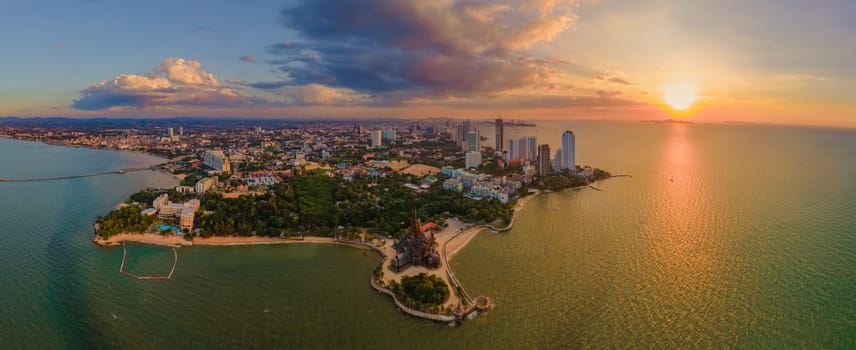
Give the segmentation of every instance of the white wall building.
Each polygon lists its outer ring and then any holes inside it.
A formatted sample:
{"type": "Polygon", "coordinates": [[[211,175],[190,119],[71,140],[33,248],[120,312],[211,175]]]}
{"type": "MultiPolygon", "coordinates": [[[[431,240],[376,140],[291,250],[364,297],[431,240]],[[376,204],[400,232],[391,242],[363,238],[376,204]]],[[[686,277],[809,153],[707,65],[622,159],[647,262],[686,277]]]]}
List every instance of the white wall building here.
{"type": "Polygon", "coordinates": [[[157,210],[158,210],[162,207],[168,204],[169,199],[168,198],[168,194],[165,193],[160,195],[153,200],[152,207],[157,210]]]}
{"type": "Polygon", "coordinates": [[[471,151],[466,153],[465,160],[465,165],[466,169],[475,168],[481,165],[482,161],[482,157],[481,152],[477,151],[471,151]]]}
{"type": "Polygon", "coordinates": [[[205,178],[198,181],[195,186],[195,192],[199,194],[203,194],[204,195],[206,191],[210,190],[213,186],[215,186],[217,181],[213,178],[205,178]]]}
{"type": "Polygon", "coordinates": [[[231,165],[228,158],[225,155],[222,150],[206,150],[203,158],[204,164],[214,169],[220,173],[231,172],[231,165]]]}
{"type": "Polygon", "coordinates": [[[480,134],[478,129],[470,131],[467,135],[467,152],[480,152],[480,134]]]}
{"type": "Polygon", "coordinates": [[[376,147],[380,147],[382,144],[382,131],[380,130],[372,130],[370,133],[370,139],[371,147],[376,148],[376,147]]]}
{"type": "Polygon", "coordinates": [[[573,132],[568,130],[563,133],[562,138],[562,169],[569,169],[573,174],[575,171],[575,164],[576,166],[575,157],[575,136],[573,132]]]}

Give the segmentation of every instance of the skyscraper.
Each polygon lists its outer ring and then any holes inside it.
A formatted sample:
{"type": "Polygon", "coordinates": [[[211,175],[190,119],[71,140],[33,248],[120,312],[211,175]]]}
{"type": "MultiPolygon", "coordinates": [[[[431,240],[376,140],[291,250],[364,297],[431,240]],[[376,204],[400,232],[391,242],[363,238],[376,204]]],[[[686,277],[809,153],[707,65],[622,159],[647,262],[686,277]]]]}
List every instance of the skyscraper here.
{"type": "Polygon", "coordinates": [[[382,131],[380,130],[372,130],[370,134],[370,137],[371,147],[378,147],[382,145],[382,131]]]}
{"type": "Polygon", "coordinates": [[[537,161],[537,138],[531,136],[525,138],[526,143],[527,145],[526,150],[526,154],[521,155],[531,162],[537,161]]]}
{"type": "Polygon", "coordinates": [[[517,159],[525,160],[528,159],[529,149],[527,139],[526,137],[521,137],[517,142],[518,146],[517,159]]]}
{"type": "Polygon", "coordinates": [[[168,137],[171,138],[174,136],[174,128],[170,127],[169,129],[168,127],[168,137]]]}
{"type": "Polygon", "coordinates": [[[520,156],[520,149],[518,140],[514,139],[507,140],[507,144],[505,156],[506,161],[517,160],[520,156]]]}
{"type": "Polygon", "coordinates": [[[575,136],[573,132],[568,130],[563,133],[562,138],[562,169],[569,169],[571,173],[575,173],[576,168],[575,167],[575,136]]]}
{"type": "Polygon", "coordinates": [[[465,120],[460,124],[457,135],[459,138],[458,145],[461,146],[462,150],[466,152],[469,148],[467,144],[469,133],[472,129],[471,122],[470,120],[465,120]]]}
{"type": "Polygon", "coordinates": [[[504,123],[501,117],[495,120],[495,148],[496,152],[502,152],[504,144],[504,123]]]}
{"type": "Polygon", "coordinates": [[[382,141],[387,144],[391,143],[391,142],[395,141],[396,137],[396,131],[393,129],[384,129],[382,132],[382,141]]]}
{"type": "Polygon", "coordinates": [[[551,154],[550,149],[548,144],[543,144],[538,146],[538,162],[539,176],[545,176],[551,173],[551,160],[550,158],[551,154]]]}
{"type": "Polygon", "coordinates": [[[562,162],[563,164],[562,149],[560,148],[556,150],[555,156],[553,160],[553,168],[555,172],[560,172],[564,169],[563,168],[562,162]]]}
{"type": "Polygon", "coordinates": [[[467,135],[467,152],[480,152],[480,137],[479,130],[476,129],[471,131],[467,135]]]}

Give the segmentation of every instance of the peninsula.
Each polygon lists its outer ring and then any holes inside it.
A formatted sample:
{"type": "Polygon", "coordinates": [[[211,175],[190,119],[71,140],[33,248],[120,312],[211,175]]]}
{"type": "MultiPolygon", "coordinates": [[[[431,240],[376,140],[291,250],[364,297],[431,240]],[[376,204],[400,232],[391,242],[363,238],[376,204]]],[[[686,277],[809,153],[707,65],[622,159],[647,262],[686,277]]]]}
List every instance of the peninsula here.
{"type": "MultiPolygon", "coordinates": [[[[4,131],[18,138],[70,145],[144,152],[168,157],[168,161],[152,168],[178,176],[180,183],[172,188],[147,188],[133,194],[114,210],[95,220],[93,242],[106,247],[131,242],[169,246],[287,244],[342,244],[374,250],[381,258],[369,281],[372,288],[393,298],[397,307],[414,316],[449,323],[490,308],[490,298],[469,293],[449,267],[449,259],[481,230],[505,231],[514,225],[514,212],[539,193],[584,186],[611,176],[607,171],[575,164],[575,133],[565,130],[555,154],[548,144],[539,144],[534,136],[505,140],[501,129],[506,125],[498,120],[495,147],[483,146],[481,132],[472,121],[398,125],[394,123],[345,125],[341,123],[252,126],[196,122],[186,125],[162,127],[160,121],[151,122],[156,126],[136,129],[70,130],[44,134],[20,126],[14,132],[4,131]]],[[[168,276],[144,277],[122,272],[139,279],[170,279],[175,265],[168,276]]]]}

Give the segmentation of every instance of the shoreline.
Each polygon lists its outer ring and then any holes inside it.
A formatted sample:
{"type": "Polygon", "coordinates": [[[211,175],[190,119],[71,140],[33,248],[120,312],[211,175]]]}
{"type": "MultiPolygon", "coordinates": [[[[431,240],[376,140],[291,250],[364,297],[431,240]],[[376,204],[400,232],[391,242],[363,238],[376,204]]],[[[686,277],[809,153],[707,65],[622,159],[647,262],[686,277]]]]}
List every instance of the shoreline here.
{"type": "Polygon", "coordinates": [[[299,243],[313,243],[336,244],[342,243],[331,237],[318,237],[312,236],[301,239],[282,238],[274,237],[245,237],[233,236],[225,237],[221,236],[208,238],[196,238],[192,241],[188,241],[182,237],[173,235],[163,235],[152,233],[121,233],[106,239],[95,238],[91,240],[94,244],[104,247],[111,247],[120,245],[123,242],[129,242],[172,247],[175,246],[229,246],[264,245],[288,244],[299,243]]]}
{"type": "MultiPolygon", "coordinates": [[[[50,146],[63,147],[79,149],[85,149],[103,151],[107,151],[143,155],[163,160],[168,163],[171,159],[165,157],[157,154],[139,151],[118,149],[114,148],[99,148],[80,145],[47,142],[42,140],[35,140],[18,138],[13,135],[6,135],[0,138],[24,142],[29,142],[38,143],[50,146]]],[[[149,165],[158,165],[159,163],[149,165]]]]}
{"type": "Polygon", "coordinates": [[[37,143],[49,146],[70,148],[75,149],[85,149],[89,150],[113,152],[130,154],[147,156],[148,157],[156,158],[164,162],[159,163],[145,164],[150,167],[149,171],[165,174],[177,180],[182,180],[182,177],[164,170],[157,168],[153,168],[153,167],[171,162],[173,160],[163,156],[152,153],[138,151],[109,148],[99,148],[77,145],[72,145],[56,143],[51,143],[43,141],[37,140],[20,139],[13,136],[5,135],[0,139],[7,139],[22,142],[28,142],[37,143]]]}
{"type": "MultiPolygon", "coordinates": [[[[438,322],[452,323],[465,318],[472,312],[489,310],[491,306],[490,299],[485,296],[478,296],[472,299],[455,275],[449,262],[456,253],[469,244],[472,239],[482,231],[490,230],[496,233],[506,231],[511,229],[519,212],[532,199],[545,192],[540,190],[518,200],[514,207],[511,220],[508,225],[502,228],[497,228],[490,224],[476,225],[466,228],[456,217],[450,217],[446,221],[454,223],[442,231],[460,229],[459,233],[448,232],[453,235],[445,240],[439,249],[444,266],[441,270],[431,274],[437,275],[446,280],[450,287],[460,291],[461,295],[456,300],[467,300],[470,305],[461,315],[453,315],[428,313],[412,309],[402,303],[392,291],[376,283],[374,272],[370,276],[370,287],[379,293],[392,297],[395,305],[403,312],[415,317],[438,322]],[[488,300],[486,305],[478,305],[471,302],[488,300]]],[[[189,246],[236,246],[294,244],[300,243],[345,245],[356,248],[372,250],[379,254],[380,260],[375,269],[385,270],[386,263],[395,256],[388,239],[365,241],[341,241],[331,237],[319,237],[311,236],[300,239],[269,237],[221,237],[197,238],[192,241],[173,235],[163,236],[159,234],[149,233],[136,234],[132,233],[120,233],[104,241],[95,237],[91,240],[94,244],[105,247],[117,246],[125,242],[131,242],[172,247],[189,246]],[[384,242],[380,246],[375,242],[384,242]]],[[[448,299],[443,305],[449,303],[448,299]]]]}

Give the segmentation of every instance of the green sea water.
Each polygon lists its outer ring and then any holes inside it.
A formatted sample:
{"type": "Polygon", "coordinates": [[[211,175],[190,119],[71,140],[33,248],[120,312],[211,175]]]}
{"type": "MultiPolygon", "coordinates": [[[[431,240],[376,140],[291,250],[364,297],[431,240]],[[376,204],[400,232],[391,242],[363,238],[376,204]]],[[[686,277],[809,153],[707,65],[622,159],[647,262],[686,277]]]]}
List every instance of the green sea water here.
{"type": "MultiPolygon", "coordinates": [[[[509,233],[481,233],[452,259],[453,268],[470,293],[489,295],[495,304],[493,311],[453,326],[416,319],[399,312],[388,297],[375,293],[367,284],[377,257],[349,247],[302,244],[279,246],[178,248],[179,264],[172,281],[138,281],[117,273],[123,250],[91,245],[91,221],[143,186],[174,186],[175,180],[155,172],[143,172],[46,182],[0,184],[0,348],[262,348],[411,349],[724,348],[856,348],[856,130],[766,126],[653,124],[622,122],[543,122],[532,128],[507,128],[509,137],[535,136],[555,149],[565,128],[576,132],[577,162],[632,176],[597,182],[602,191],[587,189],[541,195],[527,203],[509,233]]],[[[159,163],[157,158],[136,154],[68,148],[0,139],[0,178],[86,173],[159,163]]],[[[127,269],[140,274],[166,274],[173,263],[171,249],[129,244],[127,269]]]]}

